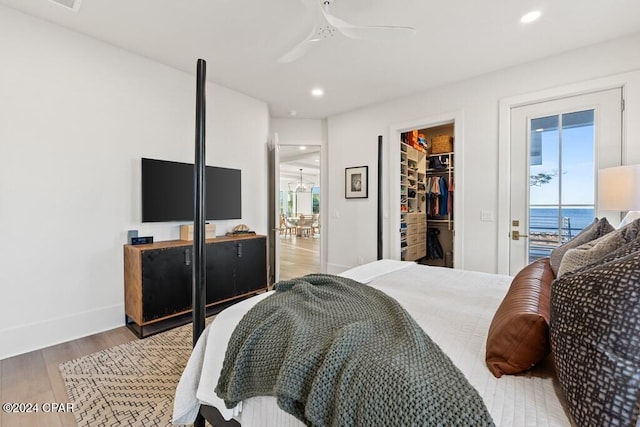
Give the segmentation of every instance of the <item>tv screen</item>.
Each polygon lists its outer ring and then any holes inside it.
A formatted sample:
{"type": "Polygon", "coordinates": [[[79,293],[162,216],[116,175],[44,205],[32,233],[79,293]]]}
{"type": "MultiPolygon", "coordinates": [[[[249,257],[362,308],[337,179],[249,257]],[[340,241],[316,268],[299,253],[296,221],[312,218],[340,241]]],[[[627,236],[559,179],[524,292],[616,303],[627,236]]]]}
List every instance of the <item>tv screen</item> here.
{"type": "MultiPolygon", "coordinates": [[[[142,222],[194,221],[194,164],[142,158],[141,170],[142,214],[142,222]]],[[[209,166],[205,168],[205,184],[206,220],[241,219],[241,209],[241,170],[209,166]]]]}

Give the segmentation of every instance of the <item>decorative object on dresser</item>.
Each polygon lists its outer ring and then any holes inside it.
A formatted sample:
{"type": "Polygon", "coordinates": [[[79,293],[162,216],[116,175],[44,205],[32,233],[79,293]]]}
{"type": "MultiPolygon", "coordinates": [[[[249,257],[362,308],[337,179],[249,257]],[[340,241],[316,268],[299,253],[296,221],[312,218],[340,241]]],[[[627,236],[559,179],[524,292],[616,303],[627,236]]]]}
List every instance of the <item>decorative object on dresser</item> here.
{"type": "MultiPolygon", "coordinates": [[[[180,240],[191,241],[193,240],[193,235],[194,229],[193,224],[186,224],[180,226],[180,240]]],[[[216,225],[207,223],[205,226],[205,239],[214,239],[216,236],[216,225]]]]}
{"type": "Polygon", "coordinates": [[[227,236],[231,236],[250,235],[256,235],[255,231],[251,231],[249,227],[250,226],[248,226],[244,224],[240,224],[236,226],[235,226],[231,232],[226,233],[227,236]]]}
{"type": "Polygon", "coordinates": [[[141,236],[137,236],[135,237],[131,237],[130,240],[130,244],[133,245],[149,244],[153,243],[153,236],[147,236],[139,237],[141,236]]]}
{"type": "MultiPolygon", "coordinates": [[[[193,255],[192,245],[188,241],[176,240],[144,245],[124,245],[125,307],[126,324],[140,338],[190,321],[189,313],[192,307],[192,288],[191,284],[193,255]]],[[[220,237],[206,242],[206,303],[209,312],[216,312],[236,300],[265,291],[267,287],[266,264],[266,236],[256,235],[246,235],[233,237],[220,237]]]]}
{"type": "Polygon", "coordinates": [[[128,230],[127,233],[127,242],[128,244],[132,244],[132,240],[134,237],[138,237],[138,230],[128,230]]]}

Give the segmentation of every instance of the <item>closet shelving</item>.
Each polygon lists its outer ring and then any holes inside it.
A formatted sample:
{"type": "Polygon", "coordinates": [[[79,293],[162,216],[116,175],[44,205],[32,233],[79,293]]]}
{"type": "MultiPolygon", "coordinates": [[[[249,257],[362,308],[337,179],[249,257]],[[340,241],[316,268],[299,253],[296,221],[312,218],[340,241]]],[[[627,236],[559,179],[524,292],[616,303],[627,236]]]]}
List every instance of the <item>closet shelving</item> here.
{"type": "Polygon", "coordinates": [[[433,154],[429,151],[436,138],[442,140],[442,136],[449,136],[452,142],[454,132],[454,122],[405,132],[401,135],[400,150],[400,226],[401,260],[416,261],[427,265],[453,267],[454,223],[453,200],[454,195],[455,155],[454,151],[433,154]],[[447,190],[447,198],[440,194],[433,185],[435,178],[439,187],[441,177],[445,177],[443,184],[447,190]],[[438,204],[445,203],[446,210],[434,212],[432,209],[436,200],[438,204]]]}
{"type": "Polygon", "coordinates": [[[401,142],[400,181],[400,209],[401,213],[400,230],[400,235],[402,259],[404,260],[406,254],[407,246],[406,234],[407,230],[406,215],[408,211],[408,199],[407,201],[408,189],[407,152],[407,145],[401,142]]]}
{"type": "Polygon", "coordinates": [[[427,154],[425,149],[408,144],[404,138],[400,145],[401,160],[400,169],[400,211],[401,215],[400,226],[401,260],[416,260],[426,256],[426,174],[427,154]]]}

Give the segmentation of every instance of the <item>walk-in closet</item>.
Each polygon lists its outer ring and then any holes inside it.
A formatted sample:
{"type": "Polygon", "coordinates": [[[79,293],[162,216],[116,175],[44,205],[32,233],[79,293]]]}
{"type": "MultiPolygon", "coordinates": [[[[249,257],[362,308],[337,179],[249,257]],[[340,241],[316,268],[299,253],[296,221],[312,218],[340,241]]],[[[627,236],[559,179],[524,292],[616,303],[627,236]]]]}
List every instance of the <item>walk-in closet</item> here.
{"type": "Polygon", "coordinates": [[[401,133],[400,152],[400,231],[401,259],[431,265],[453,267],[454,251],[454,219],[453,202],[455,195],[455,159],[453,139],[454,131],[454,122],[422,129],[416,129],[401,133]]]}

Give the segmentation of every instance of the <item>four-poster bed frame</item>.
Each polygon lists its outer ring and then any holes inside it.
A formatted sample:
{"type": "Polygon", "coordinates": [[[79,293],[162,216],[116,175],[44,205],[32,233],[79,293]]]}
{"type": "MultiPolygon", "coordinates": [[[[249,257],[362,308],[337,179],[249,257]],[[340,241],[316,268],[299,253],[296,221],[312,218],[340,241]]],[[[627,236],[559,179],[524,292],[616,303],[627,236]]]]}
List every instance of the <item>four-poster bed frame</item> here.
{"type": "MultiPolygon", "coordinates": [[[[612,325],[624,336],[637,336],[637,310],[619,311],[620,303],[610,295],[622,295],[629,307],[638,302],[623,296],[637,291],[640,261],[637,232],[627,230],[631,240],[584,268],[555,278],[549,259],[541,259],[528,265],[515,277],[421,265],[399,261],[383,260],[345,271],[339,275],[368,285],[409,308],[407,315],[428,336],[433,338],[433,347],[441,347],[442,358],[451,361],[448,366],[417,366],[415,373],[450,373],[470,380],[461,387],[447,387],[450,378],[436,387],[445,394],[454,390],[450,397],[428,405],[430,411],[442,411],[441,422],[460,417],[460,409],[479,408],[464,419],[484,420],[482,424],[497,425],[565,425],[616,422],[621,425],[636,425],[638,419],[634,377],[625,370],[637,352],[637,341],[619,349],[616,360],[599,357],[602,351],[608,352],[617,335],[610,332],[612,325]],[[594,328],[583,329],[584,317],[573,315],[595,307],[612,307],[589,318],[594,328]],[[573,344],[578,341],[604,343],[604,349],[588,347],[576,352],[573,344]],[[495,373],[494,353],[509,368],[504,375],[495,373]],[[598,390],[609,387],[607,396],[590,394],[589,390],[598,390]],[[587,390],[586,395],[564,392],[565,388],[587,390]],[[548,364],[549,355],[561,363],[548,364]],[[535,332],[534,324],[548,327],[535,332]],[[491,345],[489,338],[496,335],[495,343],[491,345]],[[522,336],[522,328],[532,330],[522,336]],[[604,291],[594,294],[595,287],[604,291]],[[462,389],[470,394],[460,395],[462,389]],[[599,405],[583,404],[592,401],[599,405]]],[[[239,427],[240,423],[233,419],[226,422],[222,414],[230,418],[234,413],[220,404],[217,392],[224,373],[224,345],[230,342],[235,326],[241,324],[246,313],[261,302],[282,302],[275,298],[264,301],[267,294],[225,310],[213,324],[207,337],[211,346],[198,340],[204,329],[206,296],[204,216],[205,99],[204,95],[206,63],[198,59],[196,115],[195,208],[193,253],[193,341],[198,343],[183,374],[176,394],[179,410],[174,419],[195,420],[194,426],[204,426],[205,419],[216,427],[239,427]],[[217,357],[206,358],[206,352],[217,357]]],[[[374,400],[379,407],[367,406],[369,394],[362,395],[362,407],[391,414],[403,414],[408,422],[428,399],[422,398],[408,410],[404,405],[410,398],[393,403],[383,401],[400,393],[384,394],[385,375],[379,369],[380,384],[373,385],[384,392],[374,400]]],[[[243,413],[249,414],[247,420],[271,420],[289,412],[295,417],[296,410],[279,406],[274,396],[259,396],[269,400],[265,406],[249,397],[243,404],[243,413]]],[[[382,137],[378,137],[378,259],[382,258],[382,164],[382,137]]],[[[314,396],[336,397],[324,386],[328,381],[322,381],[314,396]]],[[[267,351],[262,351],[263,366],[271,361],[272,347],[266,339],[267,351]]],[[[398,368],[398,380],[411,377],[414,367],[407,371],[398,368]]],[[[335,403],[321,403],[310,408],[336,409],[335,403]]],[[[354,385],[360,391],[373,381],[368,379],[354,385]]],[[[349,359],[365,370],[369,367],[364,360],[349,359]]],[[[622,230],[611,231],[614,240],[621,239],[622,230]]],[[[288,327],[279,326],[272,338],[288,327]]],[[[338,414],[348,416],[354,411],[345,410],[338,414]]],[[[424,421],[434,413],[430,412],[419,420],[424,421]]],[[[429,390],[428,397],[440,395],[429,390]]],[[[334,357],[328,363],[340,364],[334,357]]],[[[337,389],[350,391],[346,385],[337,389]]],[[[320,303],[311,310],[319,311],[320,303]]],[[[426,356],[432,361],[439,357],[426,356]]]]}
{"type": "MultiPolygon", "coordinates": [[[[206,309],[206,269],[205,210],[206,204],[205,195],[206,141],[205,137],[206,129],[206,61],[198,58],[197,63],[196,92],[196,121],[194,175],[194,222],[193,245],[192,281],[193,293],[192,311],[193,317],[193,346],[195,346],[205,327],[206,309]]],[[[239,427],[239,423],[234,420],[226,421],[215,408],[202,406],[199,414],[194,423],[194,427],[205,427],[205,419],[214,426],[239,427]]]]}
{"type": "MultiPolygon", "coordinates": [[[[206,204],[205,195],[206,141],[205,137],[206,129],[206,61],[198,58],[197,63],[196,92],[196,121],[194,175],[194,218],[192,274],[193,300],[193,344],[194,348],[205,327],[206,309],[206,271],[205,208],[206,204]]],[[[382,241],[382,220],[383,216],[382,201],[382,162],[383,138],[378,136],[378,183],[377,232],[377,260],[383,259],[382,241]]],[[[226,421],[215,408],[203,405],[194,424],[195,427],[204,427],[205,419],[215,427],[240,427],[239,423],[235,420],[226,421]]]]}

